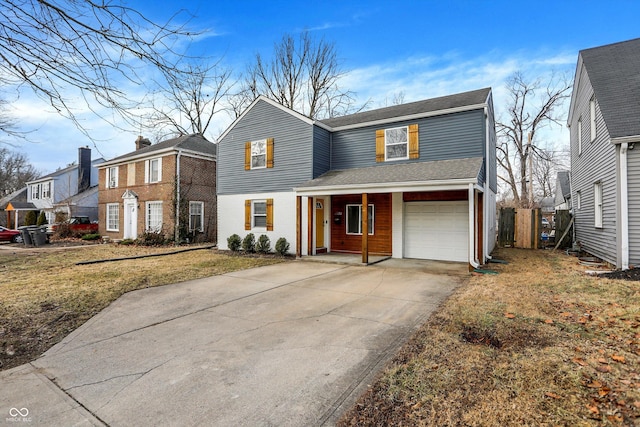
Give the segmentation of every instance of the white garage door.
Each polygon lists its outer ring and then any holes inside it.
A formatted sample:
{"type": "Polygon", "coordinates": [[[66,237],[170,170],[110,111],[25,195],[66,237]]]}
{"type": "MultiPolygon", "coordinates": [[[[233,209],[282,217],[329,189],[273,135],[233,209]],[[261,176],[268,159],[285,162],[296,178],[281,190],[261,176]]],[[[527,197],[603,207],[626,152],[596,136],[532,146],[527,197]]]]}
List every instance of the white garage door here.
{"type": "Polygon", "coordinates": [[[468,262],[468,201],[455,201],[453,202],[405,202],[404,257],[410,258],[468,262]]]}

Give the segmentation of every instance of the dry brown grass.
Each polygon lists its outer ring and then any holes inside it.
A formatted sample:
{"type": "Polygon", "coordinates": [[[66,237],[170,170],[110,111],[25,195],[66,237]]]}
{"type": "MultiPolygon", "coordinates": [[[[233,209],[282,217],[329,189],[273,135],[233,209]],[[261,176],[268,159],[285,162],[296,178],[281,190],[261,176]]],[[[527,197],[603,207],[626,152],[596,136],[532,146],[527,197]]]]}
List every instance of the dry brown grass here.
{"type": "Polygon", "coordinates": [[[604,279],[585,276],[575,258],[559,253],[510,249],[497,253],[496,257],[509,261],[509,265],[491,264],[500,274],[476,276],[458,290],[401,351],[379,379],[349,412],[343,416],[340,425],[518,426],[639,425],[640,421],[640,289],[638,282],[604,279]]]}
{"type": "Polygon", "coordinates": [[[123,294],[132,290],[162,285],[225,273],[238,270],[281,262],[283,258],[269,257],[250,257],[234,256],[207,249],[166,256],[79,266],[75,264],[82,261],[171,252],[177,248],[157,248],[109,245],[93,245],[75,249],[47,249],[30,251],[0,252],[0,369],[6,369],[32,360],[123,294]]]}

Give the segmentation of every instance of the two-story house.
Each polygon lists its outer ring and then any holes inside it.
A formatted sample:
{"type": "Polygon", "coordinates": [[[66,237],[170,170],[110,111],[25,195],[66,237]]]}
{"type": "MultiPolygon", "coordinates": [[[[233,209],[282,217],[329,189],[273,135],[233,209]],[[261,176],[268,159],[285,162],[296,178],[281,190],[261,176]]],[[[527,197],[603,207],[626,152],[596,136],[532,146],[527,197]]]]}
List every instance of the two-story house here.
{"type": "Polygon", "coordinates": [[[97,194],[98,174],[97,166],[103,162],[102,158],[91,160],[91,149],[87,147],[80,147],[78,151],[78,162],[67,167],[27,183],[27,202],[33,205],[35,210],[44,211],[49,223],[55,222],[55,212],[62,212],[67,216],[80,215],[89,216],[91,220],[98,220],[98,198],[97,194]]]}
{"type": "Polygon", "coordinates": [[[218,223],[219,247],[226,249],[226,240],[230,235],[267,234],[272,242],[283,236],[291,243],[291,250],[300,256],[329,252],[359,253],[366,264],[369,254],[388,255],[397,258],[415,258],[469,262],[472,267],[484,263],[494,246],[496,193],[497,189],[494,115],[491,90],[487,88],[474,91],[383,108],[326,120],[312,120],[264,97],[257,98],[219,138],[218,194],[219,212],[218,223]]]}
{"type": "Polygon", "coordinates": [[[148,139],[140,137],[136,140],[136,150],[103,163],[99,169],[99,212],[100,234],[117,240],[129,238],[134,239],[146,231],[160,232],[168,238],[180,240],[216,242],[216,146],[199,134],[176,137],[152,145],[148,139]]]}
{"type": "Polygon", "coordinates": [[[623,269],[640,264],[640,146],[635,146],[640,140],[640,38],[632,40],[579,51],[568,120],[570,131],[571,161],[571,197],[574,214],[575,239],[584,250],[623,269]]]}

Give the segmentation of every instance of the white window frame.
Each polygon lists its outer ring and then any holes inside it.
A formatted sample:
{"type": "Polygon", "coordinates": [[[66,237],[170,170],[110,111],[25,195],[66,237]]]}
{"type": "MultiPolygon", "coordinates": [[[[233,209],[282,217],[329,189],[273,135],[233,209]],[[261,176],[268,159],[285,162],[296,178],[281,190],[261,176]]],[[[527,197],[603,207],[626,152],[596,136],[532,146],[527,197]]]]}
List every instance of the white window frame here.
{"type": "Polygon", "coordinates": [[[595,141],[597,135],[596,120],[596,119],[595,96],[595,95],[591,97],[590,102],[590,136],[591,142],[595,141]]]}
{"type": "Polygon", "coordinates": [[[150,159],[145,161],[145,183],[156,183],[162,181],[162,157],[150,159]],[[156,161],[158,166],[157,169],[157,179],[154,180],[152,176],[153,165],[156,161]]]}
{"type": "Polygon", "coordinates": [[[262,200],[252,200],[251,205],[251,228],[259,230],[266,230],[267,218],[267,203],[266,199],[262,200]],[[256,213],[256,204],[264,204],[264,213],[256,213]],[[264,218],[264,226],[260,225],[256,225],[256,217],[264,218]]]}
{"type": "Polygon", "coordinates": [[[189,201],[189,231],[195,231],[204,232],[204,202],[198,201],[189,201]],[[192,221],[192,217],[196,215],[200,217],[200,226],[198,229],[194,229],[192,221]],[[199,208],[200,212],[194,215],[192,208],[196,206],[200,207],[199,208]]]}
{"type": "Polygon", "coordinates": [[[120,211],[118,203],[107,203],[106,206],[106,231],[119,231],[119,213],[120,211]]]}
{"type": "MultiPolygon", "coordinates": [[[[362,235],[362,220],[361,216],[362,210],[362,204],[347,204],[345,207],[345,230],[347,235],[362,235]],[[358,232],[349,232],[349,225],[350,207],[358,207],[358,232]]],[[[375,231],[374,222],[375,224],[375,208],[373,204],[368,204],[368,206],[371,210],[371,219],[367,225],[372,229],[367,235],[374,235],[375,231]]]]}
{"type": "Polygon", "coordinates": [[[261,140],[251,141],[250,153],[251,155],[250,161],[251,165],[251,169],[262,169],[266,168],[267,164],[267,139],[263,139],[261,140]],[[254,157],[256,158],[260,157],[264,157],[264,164],[260,166],[254,166],[254,157]],[[264,152],[262,153],[258,146],[260,144],[262,144],[264,148],[264,152]]]}
{"type": "Polygon", "coordinates": [[[31,199],[34,200],[40,200],[40,184],[35,184],[31,185],[31,199]]]}
{"type": "Polygon", "coordinates": [[[602,182],[599,181],[594,183],[594,228],[603,228],[603,193],[602,182]]]}
{"type": "Polygon", "coordinates": [[[119,170],[118,166],[107,167],[107,188],[117,188],[118,186],[118,174],[119,170]]]}
{"type": "Polygon", "coordinates": [[[43,199],[50,199],[51,197],[51,182],[44,182],[46,183],[42,183],[41,191],[41,195],[43,199]]]}
{"type": "MultiPolygon", "coordinates": [[[[145,207],[145,230],[153,232],[160,232],[162,229],[163,206],[163,201],[147,201],[145,207]],[[153,222],[151,217],[152,215],[151,209],[155,207],[159,207],[159,222],[156,218],[153,222]]],[[[157,215],[157,212],[153,213],[157,215]]]]}
{"type": "Polygon", "coordinates": [[[579,210],[581,209],[581,199],[582,197],[581,192],[579,189],[576,193],[576,209],[579,210]]]}
{"type": "Polygon", "coordinates": [[[578,127],[577,131],[578,133],[577,137],[578,145],[578,155],[581,155],[582,153],[582,117],[580,117],[578,121],[578,127]]]}
{"type": "Polygon", "coordinates": [[[408,126],[403,126],[399,127],[385,129],[385,161],[389,161],[404,160],[409,159],[409,130],[408,126]],[[389,138],[388,137],[388,133],[392,131],[398,130],[399,129],[405,129],[406,139],[404,142],[400,142],[388,143],[389,138]],[[406,148],[406,155],[403,157],[398,157],[388,158],[388,152],[387,148],[390,146],[399,146],[404,144],[406,148]]]}

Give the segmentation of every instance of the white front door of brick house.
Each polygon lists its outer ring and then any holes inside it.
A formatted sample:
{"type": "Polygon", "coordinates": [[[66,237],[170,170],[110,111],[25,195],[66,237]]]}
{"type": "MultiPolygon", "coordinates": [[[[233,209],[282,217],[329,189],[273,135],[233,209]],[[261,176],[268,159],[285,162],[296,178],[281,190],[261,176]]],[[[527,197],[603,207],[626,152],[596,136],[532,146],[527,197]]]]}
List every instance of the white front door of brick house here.
{"type": "Polygon", "coordinates": [[[137,239],[137,218],[138,214],[137,203],[137,199],[125,199],[124,204],[124,233],[123,238],[128,239],[137,239]]]}

